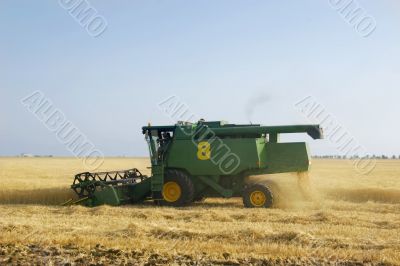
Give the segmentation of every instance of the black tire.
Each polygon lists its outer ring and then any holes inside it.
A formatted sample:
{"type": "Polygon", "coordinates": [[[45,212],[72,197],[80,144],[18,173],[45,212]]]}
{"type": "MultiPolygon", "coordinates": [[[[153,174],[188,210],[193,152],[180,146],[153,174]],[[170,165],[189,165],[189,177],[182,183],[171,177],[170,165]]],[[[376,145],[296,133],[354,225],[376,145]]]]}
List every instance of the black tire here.
{"type": "Polygon", "coordinates": [[[164,201],[163,199],[158,202],[161,206],[169,206],[180,207],[185,206],[193,202],[195,192],[194,185],[191,179],[184,173],[180,171],[176,170],[167,170],[165,174],[163,191],[164,192],[165,185],[169,182],[175,182],[180,188],[181,193],[179,198],[172,202],[167,200],[163,192],[164,201]]]}
{"type": "Polygon", "coordinates": [[[273,195],[271,191],[268,187],[268,186],[261,184],[252,184],[247,187],[243,192],[243,203],[246,208],[269,208],[273,206],[273,195]]]}

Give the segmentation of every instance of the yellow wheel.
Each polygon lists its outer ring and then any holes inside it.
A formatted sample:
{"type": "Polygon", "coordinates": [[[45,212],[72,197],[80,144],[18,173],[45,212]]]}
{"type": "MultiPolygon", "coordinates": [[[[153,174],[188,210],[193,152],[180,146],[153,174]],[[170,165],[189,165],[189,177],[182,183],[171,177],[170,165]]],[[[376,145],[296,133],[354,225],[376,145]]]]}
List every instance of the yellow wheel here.
{"type": "Polygon", "coordinates": [[[250,208],[268,208],[272,206],[273,204],[273,196],[271,191],[268,186],[267,186],[263,184],[255,184],[248,186],[243,192],[243,202],[245,207],[250,208]]]}
{"type": "Polygon", "coordinates": [[[178,183],[174,182],[175,181],[171,181],[166,183],[165,183],[163,187],[162,193],[165,201],[172,203],[178,201],[182,194],[182,192],[181,188],[178,183]]]}
{"type": "Polygon", "coordinates": [[[171,206],[180,207],[185,206],[193,202],[195,189],[192,181],[190,177],[184,173],[178,170],[171,169],[166,171],[164,178],[164,184],[162,190],[163,199],[156,202],[162,206],[171,206]]]}
{"type": "Polygon", "coordinates": [[[250,196],[250,200],[251,204],[255,207],[261,207],[265,204],[266,200],[266,194],[265,196],[264,192],[256,190],[257,191],[253,191],[250,196]]]}

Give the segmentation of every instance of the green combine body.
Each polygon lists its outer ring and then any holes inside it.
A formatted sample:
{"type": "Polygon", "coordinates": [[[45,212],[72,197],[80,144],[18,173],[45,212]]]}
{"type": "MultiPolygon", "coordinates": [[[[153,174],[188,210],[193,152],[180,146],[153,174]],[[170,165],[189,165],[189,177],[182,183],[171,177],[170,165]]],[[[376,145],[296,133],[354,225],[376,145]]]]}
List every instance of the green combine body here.
{"type": "Polygon", "coordinates": [[[211,122],[201,121],[197,123],[179,122],[175,125],[167,126],[147,126],[142,128],[149,147],[152,172],[150,177],[144,176],[136,169],[122,171],[99,173],[83,173],[76,175],[72,187],[79,197],[78,201],[88,206],[95,206],[103,204],[116,205],[139,202],[150,198],[161,205],[178,206],[184,206],[207,197],[242,197],[245,207],[271,207],[273,202],[273,196],[269,185],[246,183],[246,177],[253,175],[258,175],[291,172],[307,172],[311,164],[307,146],[305,142],[279,143],[279,135],[286,133],[306,133],[314,139],[323,139],[322,129],[317,125],[266,126],[256,125],[237,125],[219,121],[211,122]]]}

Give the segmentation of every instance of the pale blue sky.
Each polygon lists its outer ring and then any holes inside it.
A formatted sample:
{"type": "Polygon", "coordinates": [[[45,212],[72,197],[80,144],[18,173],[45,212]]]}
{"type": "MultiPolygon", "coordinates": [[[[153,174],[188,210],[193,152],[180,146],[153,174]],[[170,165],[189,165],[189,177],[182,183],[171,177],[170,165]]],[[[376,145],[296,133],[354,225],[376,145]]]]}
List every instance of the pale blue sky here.
{"type": "MultiPolygon", "coordinates": [[[[247,123],[249,119],[245,108],[258,97],[268,99],[256,106],[250,119],[255,123],[274,124],[312,123],[294,108],[294,103],[309,94],[320,101],[337,119],[372,154],[400,154],[399,125],[400,71],[400,5],[397,0],[358,1],[362,8],[377,20],[377,29],[367,38],[362,37],[329,4],[329,0],[277,1],[257,0],[148,1],[89,1],[108,22],[107,30],[98,38],[91,37],[57,1],[21,1],[1,0],[0,5],[0,155],[15,155],[23,152],[39,154],[70,155],[62,143],[20,104],[20,99],[36,90],[40,90],[106,155],[147,155],[147,148],[140,129],[150,121],[154,124],[171,124],[170,118],[157,108],[157,103],[174,93],[187,103],[193,113],[209,120],[227,120],[234,123],[247,123]]],[[[306,136],[300,138],[309,142],[314,154],[338,153],[328,141],[313,141],[306,136]]]]}

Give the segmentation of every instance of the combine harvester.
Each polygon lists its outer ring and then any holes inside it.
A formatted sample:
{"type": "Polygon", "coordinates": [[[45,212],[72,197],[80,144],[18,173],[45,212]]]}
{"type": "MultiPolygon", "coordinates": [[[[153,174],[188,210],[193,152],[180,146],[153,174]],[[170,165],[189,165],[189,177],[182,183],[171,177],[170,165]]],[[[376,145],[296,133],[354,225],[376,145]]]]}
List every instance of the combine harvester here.
{"type": "Polygon", "coordinates": [[[293,172],[301,173],[309,170],[310,160],[306,142],[279,143],[279,135],[286,133],[306,133],[314,139],[319,139],[323,138],[322,130],[319,125],[264,126],[254,124],[248,125],[239,125],[218,121],[208,122],[201,120],[197,123],[179,122],[175,125],[165,126],[147,126],[142,128],[149,146],[152,175],[148,176],[143,175],[136,169],[121,171],[94,173],[87,172],[76,175],[71,187],[80,198],[74,202],[72,200],[66,204],[75,204],[80,203],[91,207],[105,204],[115,206],[123,204],[130,204],[152,199],[157,203],[164,206],[185,206],[208,197],[243,197],[244,207],[271,207],[273,203],[273,194],[271,189],[267,184],[246,182],[248,176],[293,172]]]}

